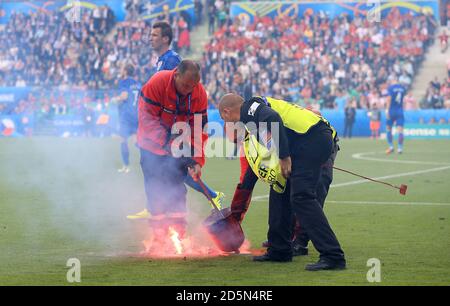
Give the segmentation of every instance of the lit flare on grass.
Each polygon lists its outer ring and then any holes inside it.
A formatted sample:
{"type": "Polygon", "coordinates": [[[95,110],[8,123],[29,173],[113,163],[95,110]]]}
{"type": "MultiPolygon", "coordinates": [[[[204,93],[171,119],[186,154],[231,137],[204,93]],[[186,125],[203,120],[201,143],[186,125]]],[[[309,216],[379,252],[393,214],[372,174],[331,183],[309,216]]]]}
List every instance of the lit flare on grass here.
{"type": "MultiPolygon", "coordinates": [[[[150,237],[142,242],[144,246],[144,250],[141,252],[141,256],[153,258],[178,258],[182,257],[201,258],[223,256],[227,256],[231,253],[225,253],[218,248],[210,238],[207,232],[203,229],[194,230],[190,235],[185,235],[182,239],[179,232],[177,232],[175,228],[169,226],[168,230],[156,233],[152,231],[150,237]]],[[[241,249],[241,254],[249,254],[250,245],[247,240],[241,249]]]]}
{"type": "Polygon", "coordinates": [[[179,238],[179,234],[174,228],[170,227],[169,226],[169,230],[170,240],[171,240],[176,251],[177,256],[178,255],[181,255],[183,252],[183,246],[181,241],[179,238]]]}

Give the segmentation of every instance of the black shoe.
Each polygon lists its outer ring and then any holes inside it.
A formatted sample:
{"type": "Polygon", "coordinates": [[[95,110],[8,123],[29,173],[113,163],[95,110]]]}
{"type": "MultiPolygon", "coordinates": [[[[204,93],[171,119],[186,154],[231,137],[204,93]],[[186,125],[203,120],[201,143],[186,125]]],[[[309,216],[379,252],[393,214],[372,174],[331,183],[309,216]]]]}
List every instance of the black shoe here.
{"type": "Polygon", "coordinates": [[[293,256],[307,256],[308,254],[308,249],[307,247],[303,247],[299,245],[294,245],[293,248],[293,256]]]}
{"type": "Polygon", "coordinates": [[[292,244],[293,252],[294,256],[304,256],[308,255],[308,246],[309,240],[308,236],[304,233],[305,234],[297,234],[296,238],[294,239],[292,244]]]}
{"type": "Polygon", "coordinates": [[[305,268],[305,270],[310,271],[330,270],[342,270],[346,268],[346,264],[345,261],[341,261],[337,262],[321,259],[316,263],[312,264],[308,264],[305,268]]]}
{"type": "Polygon", "coordinates": [[[271,256],[267,253],[264,254],[260,256],[255,256],[253,257],[253,261],[258,262],[290,262],[292,261],[292,257],[288,256],[283,258],[276,258],[271,256]]]}

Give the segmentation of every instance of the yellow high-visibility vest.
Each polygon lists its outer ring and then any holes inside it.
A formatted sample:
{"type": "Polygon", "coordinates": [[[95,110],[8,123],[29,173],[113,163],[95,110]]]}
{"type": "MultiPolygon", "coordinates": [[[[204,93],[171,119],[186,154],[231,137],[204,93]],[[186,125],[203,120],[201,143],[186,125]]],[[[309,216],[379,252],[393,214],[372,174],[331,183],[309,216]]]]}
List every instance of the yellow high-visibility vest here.
{"type": "Polygon", "coordinates": [[[283,122],[284,126],[300,134],[305,134],[313,127],[317,125],[321,121],[325,123],[332,129],[334,139],[337,133],[327,120],[321,116],[309,110],[282,100],[278,100],[270,97],[266,97],[266,99],[272,109],[277,112],[280,116],[283,122]]]}
{"type": "MultiPolygon", "coordinates": [[[[262,144],[257,140],[256,136],[251,134],[246,127],[246,135],[243,142],[243,147],[245,155],[250,167],[257,177],[263,181],[271,185],[274,190],[279,193],[284,193],[286,186],[286,179],[282,176],[277,153],[274,146],[268,148],[262,144]]],[[[333,139],[336,135],[336,132],[326,119],[319,115],[311,111],[296,105],[280,100],[275,99],[268,97],[264,97],[265,101],[267,101],[270,107],[279,114],[283,122],[284,126],[300,134],[306,134],[309,130],[320,122],[326,123],[333,130],[333,139]]]]}
{"type": "Polygon", "coordinates": [[[278,156],[274,147],[269,149],[258,141],[255,135],[251,134],[246,127],[246,134],[243,143],[243,147],[245,155],[250,167],[256,176],[261,180],[271,185],[274,190],[279,193],[284,193],[286,185],[286,180],[282,175],[278,156]]]}

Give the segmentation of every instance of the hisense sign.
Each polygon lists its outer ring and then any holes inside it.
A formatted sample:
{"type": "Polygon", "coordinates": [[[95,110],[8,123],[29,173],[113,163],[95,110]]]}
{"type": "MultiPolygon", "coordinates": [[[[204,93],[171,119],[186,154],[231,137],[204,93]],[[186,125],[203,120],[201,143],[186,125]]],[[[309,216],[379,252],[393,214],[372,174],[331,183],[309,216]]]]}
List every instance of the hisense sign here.
{"type": "Polygon", "coordinates": [[[410,125],[406,125],[404,129],[404,133],[405,137],[412,138],[450,138],[450,125],[446,124],[438,125],[440,124],[412,124],[410,125]]]}
{"type": "Polygon", "coordinates": [[[12,92],[11,94],[0,94],[0,103],[11,103],[15,101],[15,99],[14,101],[15,96],[12,92]]]}

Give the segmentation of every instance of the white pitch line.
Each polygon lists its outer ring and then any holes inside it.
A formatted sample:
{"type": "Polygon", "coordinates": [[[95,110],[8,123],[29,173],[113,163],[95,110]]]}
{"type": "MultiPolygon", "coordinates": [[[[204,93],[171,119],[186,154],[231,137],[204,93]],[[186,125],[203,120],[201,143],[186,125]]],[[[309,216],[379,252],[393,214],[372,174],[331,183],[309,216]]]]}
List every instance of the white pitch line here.
{"type": "Polygon", "coordinates": [[[403,205],[424,206],[450,206],[450,203],[427,202],[390,202],[370,201],[336,201],[332,200],[328,201],[327,199],[326,203],[341,204],[353,204],[374,205],[398,205],[402,206],[403,205]]]}
{"type": "MultiPolygon", "coordinates": [[[[446,167],[441,167],[422,170],[417,171],[407,172],[391,175],[372,178],[376,180],[381,180],[393,178],[415,175],[433,172],[441,171],[445,170],[450,169],[450,166],[444,166],[446,167]]],[[[331,188],[335,188],[348,186],[371,182],[362,178],[361,180],[359,180],[343,183],[338,184],[334,184],[330,186],[331,188]]]]}
{"type": "Polygon", "coordinates": [[[368,155],[373,155],[378,153],[376,152],[367,152],[363,153],[356,153],[352,155],[352,158],[362,160],[374,161],[392,163],[416,164],[423,165],[435,165],[439,166],[440,165],[450,165],[450,163],[439,163],[435,162],[419,161],[398,160],[390,160],[381,158],[367,157],[365,156],[368,155]]]}
{"type": "Polygon", "coordinates": [[[267,195],[262,195],[260,196],[256,196],[251,198],[251,201],[254,202],[262,201],[269,198],[269,196],[267,195]]]}
{"type": "MultiPolygon", "coordinates": [[[[409,206],[450,206],[450,203],[427,202],[390,202],[368,201],[342,201],[326,200],[326,203],[329,203],[343,205],[349,204],[354,205],[388,205],[409,206]]],[[[263,202],[265,197],[266,198],[268,197],[266,196],[259,196],[252,198],[252,201],[257,202],[263,202]]]]}
{"type": "MultiPolygon", "coordinates": [[[[446,167],[433,168],[429,169],[410,172],[401,173],[393,175],[378,177],[372,179],[381,180],[401,177],[421,174],[440,171],[450,169],[450,166],[444,166],[446,167]]],[[[331,185],[330,188],[336,188],[349,186],[366,183],[369,183],[370,181],[363,179],[360,180],[352,181],[344,183],[334,184],[331,185]]],[[[263,195],[261,196],[257,196],[252,198],[252,201],[257,201],[265,199],[269,198],[268,197],[268,195],[263,195]]]]}
{"type": "MultiPolygon", "coordinates": [[[[401,173],[374,178],[372,179],[381,180],[402,177],[427,173],[441,171],[445,170],[450,169],[450,163],[435,163],[431,162],[411,161],[392,160],[373,158],[363,156],[365,155],[372,154],[376,154],[376,152],[367,152],[365,153],[357,153],[352,155],[352,158],[364,160],[384,162],[388,162],[403,163],[413,164],[434,165],[447,165],[443,167],[433,168],[428,169],[401,173]]],[[[371,182],[362,178],[361,180],[357,180],[343,183],[336,184],[332,184],[329,188],[336,188],[349,186],[371,182]]],[[[259,201],[263,200],[268,199],[268,195],[263,195],[259,196],[252,197],[252,201],[259,201]]]]}

